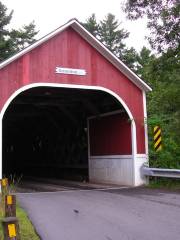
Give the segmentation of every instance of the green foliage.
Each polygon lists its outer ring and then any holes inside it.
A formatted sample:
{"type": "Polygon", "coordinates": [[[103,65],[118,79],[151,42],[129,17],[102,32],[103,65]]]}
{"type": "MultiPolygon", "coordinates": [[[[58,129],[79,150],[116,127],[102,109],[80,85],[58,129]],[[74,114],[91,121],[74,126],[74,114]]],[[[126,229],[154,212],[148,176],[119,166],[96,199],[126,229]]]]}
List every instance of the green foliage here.
{"type": "MultiPolygon", "coordinates": [[[[17,204],[16,209],[17,217],[19,221],[20,231],[20,236],[22,240],[28,240],[30,239],[35,240],[39,240],[39,237],[38,237],[32,224],[28,218],[27,214],[25,212],[22,208],[20,208],[19,204],[17,204]]],[[[3,238],[2,219],[4,218],[5,214],[5,195],[14,194],[15,194],[16,187],[19,182],[21,179],[22,178],[15,175],[10,175],[10,179],[8,179],[8,183],[7,185],[3,187],[1,185],[0,202],[0,239],[5,239],[3,238]]]]}
{"type": "Polygon", "coordinates": [[[147,27],[151,29],[151,36],[148,38],[152,47],[162,53],[159,55],[152,54],[151,50],[144,47],[138,55],[133,48],[128,49],[123,41],[128,37],[129,33],[123,29],[120,29],[120,25],[113,14],[109,14],[102,20],[98,24],[94,13],[84,24],[84,26],[121,60],[122,60],[153,88],[152,92],[148,94],[147,98],[148,106],[149,149],[150,155],[150,165],[154,167],[175,168],[180,168],[180,84],[180,69],[179,32],[179,7],[176,0],[171,1],[171,4],[167,1],[160,0],[156,1],[136,0],[127,0],[125,10],[130,19],[137,19],[146,15],[148,19],[148,23],[147,27]],[[160,125],[162,129],[163,150],[158,152],[154,152],[153,131],[153,127],[156,125],[160,125]]]}
{"type": "MultiPolygon", "coordinates": [[[[40,239],[38,235],[36,234],[35,230],[26,213],[18,204],[17,206],[17,216],[19,220],[19,221],[20,232],[21,240],[30,240],[28,239],[34,240],[38,240],[40,239]]],[[[3,239],[3,233],[1,223],[0,226],[0,239],[3,239]]],[[[2,218],[3,217],[0,217],[0,222],[2,218]]]]}
{"type": "Polygon", "coordinates": [[[127,38],[129,35],[129,33],[123,29],[119,29],[119,24],[114,15],[109,13],[101,22],[100,20],[100,29],[99,27],[100,38],[101,42],[106,45],[106,47],[114,53],[117,57],[121,58],[123,54],[123,51],[125,47],[125,45],[123,42],[123,40],[127,38]]]}
{"type": "Polygon", "coordinates": [[[0,2],[0,62],[8,56],[9,46],[10,48],[8,41],[7,43],[6,39],[9,35],[9,31],[7,30],[7,26],[10,22],[12,17],[13,11],[11,11],[8,15],[6,6],[4,5],[0,2]]]}
{"type": "Polygon", "coordinates": [[[170,131],[171,122],[171,118],[168,119],[169,116],[164,116],[161,114],[157,113],[149,117],[148,121],[149,141],[150,166],[152,167],[169,168],[180,168],[180,147],[177,142],[176,139],[176,135],[177,133],[173,131],[170,131]],[[162,150],[157,152],[154,151],[153,131],[153,127],[157,125],[161,126],[162,133],[162,150]]]}
{"type": "Polygon", "coordinates": [[[138,58],[138,54],[134,48],[132,47],[130,48],[125,48],[121,57],[120,56],[120,60],[122,60],[129,68],[135,72],[137,71],[138,58]]]}
{"type": "Polygon", "coordinates": [[[21,239],[24,240],[30,240],[28,239],[34,240],[38,240],[40,239],[38,235],[37,235],[35,230],[26,213],[18,204],[17,206],[17,216],[19,220],[20,230],[21,239]]]}
{"type": "Polygon", "coordinates": [[[152,84],[151,80],[153,71],[153,65],[155,60],[155,56],[152,54],[150,50],[145,47],[144,46],[138,55],[137,58],[137,68],[136,73],[149,84],[151,85],[152,84]]]}
{"type": "Polygon", "coordinates": [[[153,56],[150,51],[144,48],[143,48],[139,55],[139,59],[138,72],[141,76],[144,79],[153,87],[153,91],[148,94],[148,115],[149,137],[150,163],[150,165],[154,167],[175,168],[180,168],[180,93],[180,79],[179,70],[180,68],[179,63],[173,53],[169,51],[158,57],[153,56]],[[153,145],[153,128],[156,124],[162,127],[162,135],[163,147],[162,151],[155,153],[153,145]]]}
{"type": "Polygon", "coordinates": [[[86,21],[86,22],[81,24],[93,35],[97,38],[99,38],[99,24],[97,22],[95,14],[93,13],[86,21]]]}
{"type": "Polygon", "coordinates": [[[35,29],[35,25],[33,21],[29,24],[24,26],[20,29],[18,30],[14,29],[10,30],[7,28],[12,18],[13,12],[7,13],[7,9],[5,5],[3,5],[0,1],[0,61],[2,61],[18,51],[22,50],[22,49],[35,41],[35,36],[38,32],[35,29]]]}
{"type": "Polygon", "coordinates": [[[148,38],[150,43],[153,48],[158,50],[158,53],[168,49],[175,49],[179,48],[180,40],[179,42],[180,34],[180,5],[178,0],[166,0],[168,1],[160,0],[127,0],[124,8],[127,15],[129,19],[137,19],[146,16],[148,21],[147,27],[151,30],[151,36],[148,38]]]}
{"type": "Polygon", "coordinates": [[[149,1],[141,0],[137,1],[127,0],[125,10],[130,19],[136,19],[145,15],[148,17],[148,27],[150,28],[151,32],[149,39],[151,46],[161,54],[157,56],[152,54],[151,51],[144,47],[137,58],[138,63],[137,68],[137,72],[146,82],[152,86],[153,90],[152,92],[148,94],[148,115],[149,137],[150,161],[150,165],[154,167],[175,168],[180,168],[180,91],[180,46],[179,48],[180,39],[179,31],[180,23],[179,6],[176,0],[170,1],[164,1],[160,0],[156,1],[149,1]],[[156,153],[153,146],[153,132],[152,130],[155,125],[161,126],[162,132],[163,150],[156,153]]]}
{"type": "Polygon", "coordinates": [[[9,187],[8,185],[9,190],[8,190],[10,194],[16,193],[17,188],[21,181],[23,176],[22,174],[19,176],[14,173],[15,174],[9,174],[11,175],[7,176],[9,183],[9,187]]]}
{"type": "Polygon", "coordinates": [[[110,14],[107,14],[103,20],[98,23],[96,19],[96,18],[95,14],[93,14],[87,19],[85,23],[82,23],[85,28],[91,33],[99,40],[113,53],[121,60],[125,63],[132,69],[136,70],[136,62],[137,54],[134,48],[129,48],[125,45],[124,40],[128,38],[129,34],[127,31],[122,28],[120,28],[120,24],[113,14],[109,13],[110,14]]]}
{"type": "Polygon", "coordinates": [[[174,191],[174,190],[178,190],[179,192],[180,188],[180,180],[176,179],[159,178],[152,178],[154,179],[150,179],[149,187],[152,188],[163,188],[167,189],[167,188],[174,191]]]}
{"type": "Polygon", "coordinates": [[[23,28],[18,30],[12,29],[9,35],[10,37],[9,41],[11,42],[12,47],[12,51],[15,52],[19,51],[23,49],[34,42],[35,42],[35,35],[39,32],[35,31],[35,26],[34,21],[28,25],[24,25],[23,28]]]}

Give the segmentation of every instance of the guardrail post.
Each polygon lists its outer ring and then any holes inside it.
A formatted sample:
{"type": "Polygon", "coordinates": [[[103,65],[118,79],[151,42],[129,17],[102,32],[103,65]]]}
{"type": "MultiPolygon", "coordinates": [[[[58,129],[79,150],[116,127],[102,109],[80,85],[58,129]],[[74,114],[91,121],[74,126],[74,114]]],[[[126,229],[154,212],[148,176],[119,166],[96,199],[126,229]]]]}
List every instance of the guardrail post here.
{"type": "Polygon", "coordinates": [[[3,231],[4,235],[4,240],[20,240],[20,236],[19,225],[18,219],[15,217],[7,217],[2,220],[3,231]]]}
{"type": "Polygon", "coordinates": [[[2,195],[4,195],[8,193],[8,180],[9,179],[5,178],[0,180],[1,184],[1,187],[2,195]]]}
{"type": "Polygon", "coordinates": [[[16,196],[14,195],[5,195],[5,217],[16,217],[16,196]]]}

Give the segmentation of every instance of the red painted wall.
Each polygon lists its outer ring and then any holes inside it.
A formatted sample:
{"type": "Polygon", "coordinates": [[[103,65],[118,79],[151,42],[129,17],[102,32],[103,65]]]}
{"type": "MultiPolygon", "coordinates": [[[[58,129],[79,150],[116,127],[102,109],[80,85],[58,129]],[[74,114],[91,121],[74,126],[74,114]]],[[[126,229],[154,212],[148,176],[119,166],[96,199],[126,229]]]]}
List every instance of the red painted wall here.
{"type": "Polygon", "coordinates": [[[129,120],[128,122],[128,116],[125,114],[116,114],[118,115],[113,115],[104,117],[97,119],[91,119],[89,123],[90,143],[90,152],[91,156],[110,155],[128,155],[132,154],[131,139],[131,124],[129,120]]]}
{"type": "Polygon", "coordinates": [[[145,147],[143,119],[143,102],[142,91],[117,69],[88,43],[77,33],[72,28],[68,28],[63,32],[57,35],[45,43],[44,43],[2,69],[0,71],[0,110],[7,100],[16,90],[25,85],[32,83],[44,82],[53,83],[79,84],[86,85],[101,86],[111,90],[118,94],[124,101],[131,111],[136,122],[137,132],[137,145],[138,153],[145,153],[145,147]],[[75,68],[81,68],[87,70],[87,75],[85,76],[63,75],[54,73],[56,66],[75,68]]]}

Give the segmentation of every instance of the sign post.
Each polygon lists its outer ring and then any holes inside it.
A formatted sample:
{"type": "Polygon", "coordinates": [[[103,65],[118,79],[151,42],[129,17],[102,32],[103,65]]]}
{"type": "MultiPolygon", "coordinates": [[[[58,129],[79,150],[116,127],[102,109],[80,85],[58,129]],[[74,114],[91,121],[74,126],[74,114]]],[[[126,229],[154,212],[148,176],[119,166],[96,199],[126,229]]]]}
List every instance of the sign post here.
{"type": "Polygon", "coordinates": [[[4,218],[2,221],[3,230],[4,234],[4,240],[20,240],[19,225],[18,219],[15,217],[6,217],[8,218],[4,218]]]}
{"type": "Polygon", "coordinates": [[[6,195],[5,198],[5,217],[16,217],[16,196],[14,195],[6,195]]]}

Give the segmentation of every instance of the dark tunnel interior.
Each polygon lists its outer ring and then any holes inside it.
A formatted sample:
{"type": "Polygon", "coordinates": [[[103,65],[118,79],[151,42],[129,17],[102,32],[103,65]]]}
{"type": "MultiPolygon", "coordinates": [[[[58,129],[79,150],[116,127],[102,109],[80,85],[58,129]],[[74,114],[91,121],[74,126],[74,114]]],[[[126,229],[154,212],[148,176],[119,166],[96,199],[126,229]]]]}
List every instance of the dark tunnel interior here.
{"type": "Polygon", "coordinates": [[[95,116],[99,117],[103,113],[119,110],[123,110],[121,104],[111,95],[103,91],[66,88],[44,87],[37,87],[25,91],[18,95],[11,103],[5,113],[3,120],[3,175],[7,176],[13,174],[25,176],[52,177],[71,180],[88,180],[88,135],[87,118],[91,116],[95,116]]]}

